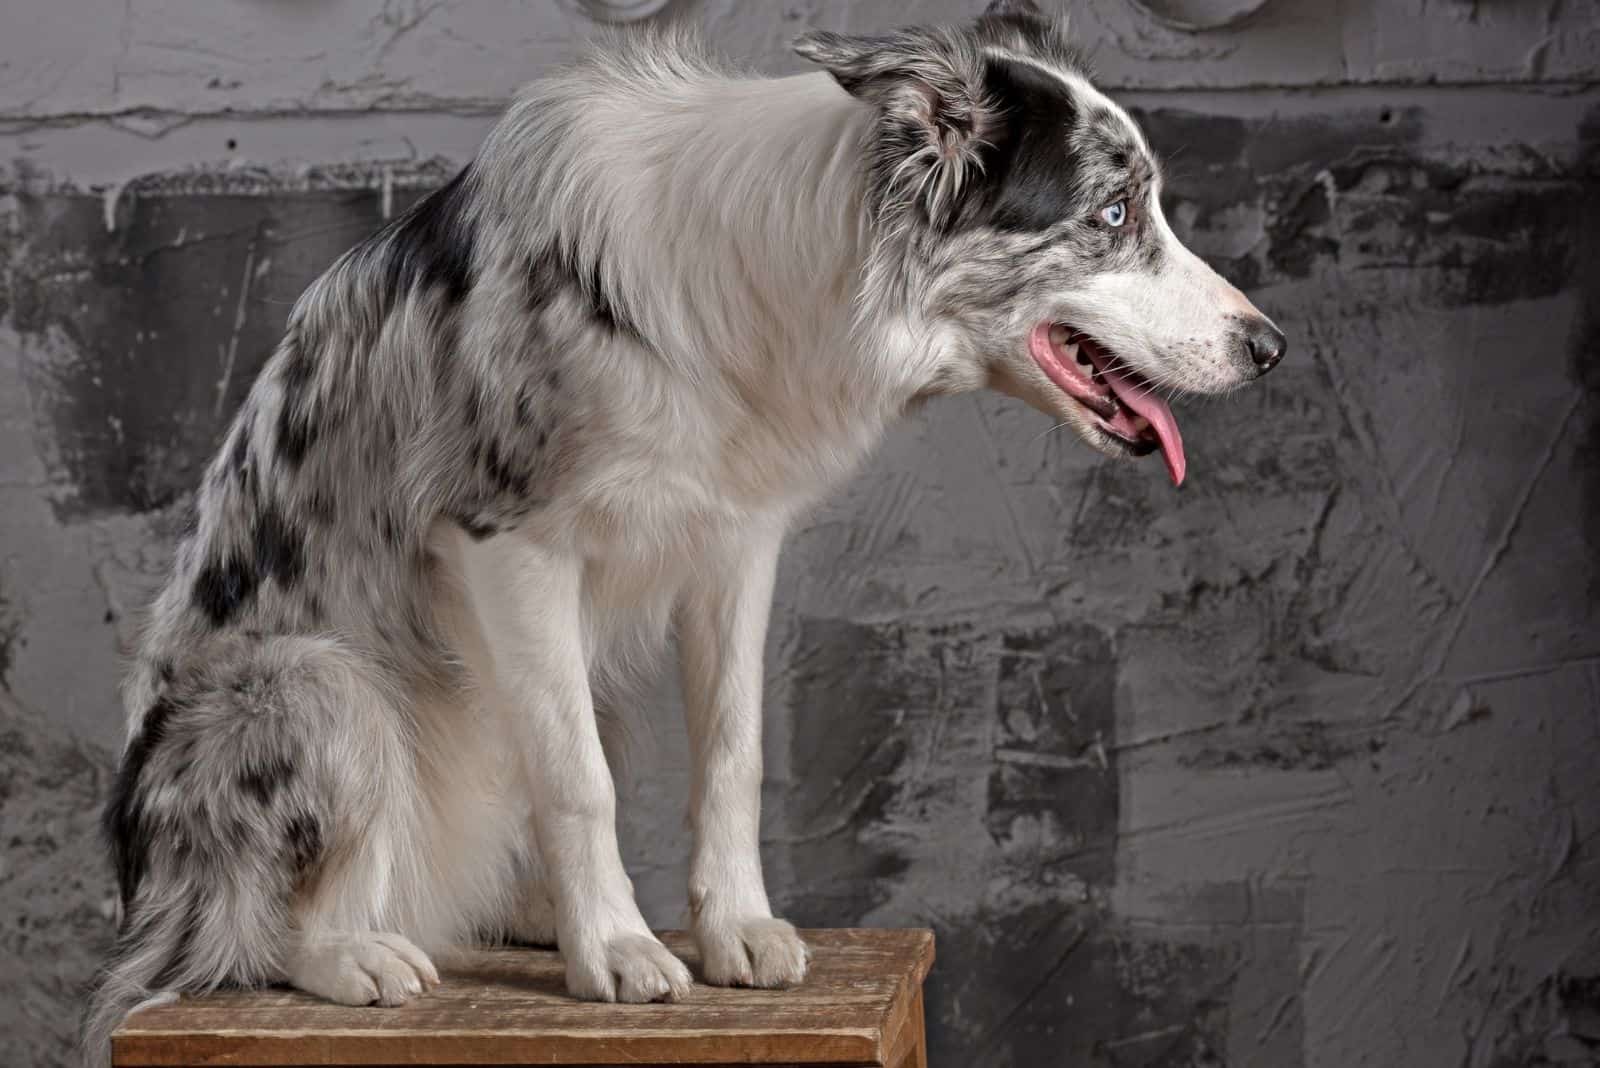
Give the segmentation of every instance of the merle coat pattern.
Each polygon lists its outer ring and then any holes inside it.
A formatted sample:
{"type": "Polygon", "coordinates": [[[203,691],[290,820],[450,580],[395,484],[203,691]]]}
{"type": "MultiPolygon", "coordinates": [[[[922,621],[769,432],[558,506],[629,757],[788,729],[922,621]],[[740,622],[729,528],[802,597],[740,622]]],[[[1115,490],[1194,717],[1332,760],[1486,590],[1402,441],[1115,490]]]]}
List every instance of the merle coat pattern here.
{"type": "Polygon", "coordinates": [[[142,999],[233,984],[286,982],[344,1004],[399,1004],[439,981],[429,955],[484,936],[560,944],[574,996],[628,1002],[680,997],[692,977],[644,926],[616,849],[613,786],[601,738],[607,712],[627,712],[629,679],[677,632],[693,756],[690,909],[708,983],[787,986],[803,979],[807,953],[792,928],[769,911],[759,860],[761,654],[779,543],[793,517],[854,468],[894,419],[928,397],[992,386],[1028,399],[1112,456],[1175,448],[1153,390],[1228,391],[1281,357],[1283,340],[1243,298],[1179,244],[1160,213],[1158,166],[1133,121],[1091,87],[1060,23],[1010,1],[969,26],[856,38],[815,32],[797,46],[828,73],[778,80],[729,75],[681,39],[657,36],[618,45],[527,88],[456,179],[336,262],[303,296],[199,487],[194,514],[126,685],[130,738],[105,816],[121,889],[122,927],[90,1006],[85,1053],[100,1062],[113,1026],[142,999]]]}

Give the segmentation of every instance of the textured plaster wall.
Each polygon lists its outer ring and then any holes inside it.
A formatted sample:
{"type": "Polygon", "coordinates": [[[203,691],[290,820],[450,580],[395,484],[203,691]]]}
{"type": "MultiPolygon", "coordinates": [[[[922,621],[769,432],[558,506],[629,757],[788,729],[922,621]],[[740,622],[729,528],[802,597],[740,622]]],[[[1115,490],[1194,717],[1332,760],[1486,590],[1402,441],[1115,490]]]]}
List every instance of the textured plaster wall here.
{"type": "MultiPolygon", "coordinates": [[[[1151,466],[1104,463],[1015,403],[989,397],[940,403],[893,434],[868,469],[796,532],[784,563],[769,659],[767,862],[776,901],[804,924],[932,925],[941,939],[928,1016],[936,1065],[1479,1068],[1600,1063],[1600,573],[1600,4],[1575,0],[1079,0],[1076,31],[1170,162],[1169,212],[1183,235],[1269,310],[1292,336],[1291,358],[1259,386],[1230,400],[1181,404],[1192,481],[1175,492],[1151,466]],[[1254,16],[1208,30],[1191,26],[1249,7],[1254,16]]],[[[4,1065],[61,1064],[82,983],[107,937],[111,890],[93,815],[120,740],[116,661],[132,612],[160,579],[197,471],[274,340],[291,300],[336,255],[466,158],[512,87],[577,50],[592,24],[556,2],[13,0],[0,11],[0,1052],[4,1065]]],[[[681,0],[673,7],[738,59],[768,72],[797,69],[784,43],[807,24],[861,30],[970,14],[967,2],[681,0]]],[[[651,919],[682,922],[684,755],[667,686],[625,812],[628,861],[651,919]]]]}

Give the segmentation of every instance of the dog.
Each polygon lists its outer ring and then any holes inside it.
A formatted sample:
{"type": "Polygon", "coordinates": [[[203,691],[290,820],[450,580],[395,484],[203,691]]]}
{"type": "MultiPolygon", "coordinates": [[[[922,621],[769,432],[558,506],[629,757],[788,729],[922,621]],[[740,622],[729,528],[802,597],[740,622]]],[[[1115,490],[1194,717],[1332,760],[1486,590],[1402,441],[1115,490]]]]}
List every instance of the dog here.
{"type": "Polygon", "coordinates": [[[813,31],[795,47],[823,70],[780,80],[732,75],[671,32],[615,44],[524,89],[456,178],[341,258],[305,292],[205,474],[169,583],[155,600],[125,687],[130,736],[104,817],[122,895],[120,929],[87,1011],[85,1057],[102,1063],[111,1031],[134,1005],[165,993],[283,982],[336,1003],[399,1005],[440,981],[430,955],[485,937],[559,946],[573,997],[637,1003],[684,996],[692,974],[646,927],[619,855],[607,737],[638,673],[677,635],[692,756],[689,908],[705,983],[775,988],[800,983],[809,963],[802,938],[770,909],[759,860],[762,653],[780,543],[797,516],[856,468],[892,423],[930,398],[990,388],[1022,398],[1114,458],[1159,452],[1174,483],[1185,478],[1184,442],[1164,393],[1226,393],[1264,374],[1284,356],[1284,334],[1176,239],[1160,208],[1161,171],[1136,122],[1092,86],[1063,24],[1025,1],[1001,0],[970,24],[865,37],[813,31]]]}

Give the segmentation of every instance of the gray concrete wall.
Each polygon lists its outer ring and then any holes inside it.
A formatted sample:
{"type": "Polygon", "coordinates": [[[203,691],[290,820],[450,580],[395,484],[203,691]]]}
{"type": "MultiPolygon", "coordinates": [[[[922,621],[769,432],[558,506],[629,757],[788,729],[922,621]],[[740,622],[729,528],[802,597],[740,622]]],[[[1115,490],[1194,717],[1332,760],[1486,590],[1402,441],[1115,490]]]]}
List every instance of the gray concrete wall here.
{"type": "MultiPolygon", "coordinates": [[[[1477,1067],[1600,1063],[1600,574],[1600,6],[1590,0],[1079,0],[1074,25],[1114,91],[1140,111],[1172,171],[1169,211],[1185,237],[1255,296],[1294,339],[1286,365],[1237,399],[1181,404],[1192,480],[1175,492],[1154,468],[1104,463],[1015,403],[989,397],[941,403],[896,432],[865,473],[796,532],[784,563],[770,659],[766,860],[777,901],[804,924],[931,925],[941,939],[928,1016],[938,1066],[1477,1067]]],[[[573,1],[10,0],[0,15],[0,557],[0,1064],[62,1064],[81,985],[107,936],[111,881],[92,827],[121,729],[114,688],[129,616],[160,579],[195,475],[275,338],[291,300],[331,258],[466,158],[512,87],[577,50],[591,28],[573,1]]],[[[784,43],[805,25],[863,29],[970,14],[970,2],[677,0],[727,53],[769,72],[799,69],[784,43]]],[[[629,864],[654,923],[682,921],[684,746],[666,690],[625,820],[629,864]]]]}

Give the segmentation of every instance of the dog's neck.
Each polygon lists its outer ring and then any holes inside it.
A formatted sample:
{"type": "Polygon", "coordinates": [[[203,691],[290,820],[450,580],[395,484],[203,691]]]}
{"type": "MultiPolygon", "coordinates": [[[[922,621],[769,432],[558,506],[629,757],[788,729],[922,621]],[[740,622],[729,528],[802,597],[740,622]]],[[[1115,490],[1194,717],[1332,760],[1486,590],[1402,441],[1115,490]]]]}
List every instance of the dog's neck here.
{"type": "Polygon", "coordinates": [[[554,236],[612,288],[650,344],[687,373],[704,373],[709,358],[729,377],[760,382],[764,394],[798,400],[797,391],[826,389],[835,403],[844,395],[863,418],[879,408],[888,419],[924,388],[917,371],[881,357],[885,347],[907,346],[911,331],[880,314],[861,316],[860,288],[871,237],[866,205],[867,136],[875,114],[821,73],[778,79],[737,79],[710,73],[669,71],[625,83],[584,74],[535,85],[486,144],[486,151],[522,151],[539,145],[541,157],[496,172],[523,176],[501,193],[507,203],[539,205],[526,239],[533,248],[554,236]]]}

